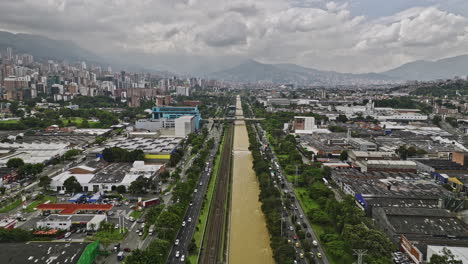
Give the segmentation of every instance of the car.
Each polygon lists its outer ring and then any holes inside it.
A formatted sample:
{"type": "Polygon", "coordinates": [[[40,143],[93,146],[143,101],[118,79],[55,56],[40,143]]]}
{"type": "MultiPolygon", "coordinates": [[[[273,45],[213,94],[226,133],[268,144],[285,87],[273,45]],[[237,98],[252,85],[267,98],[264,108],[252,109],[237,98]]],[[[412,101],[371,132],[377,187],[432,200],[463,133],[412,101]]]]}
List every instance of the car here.
{"type": "Polygon", "coordinates": [[[309,232],[308,231],[306,235],[309,239],[311,237],[311,233],[309,232]]]}
{"type": "Polygon", "coordinates": [[[116,229],[118,229],[120,227],[119,224],[117,224],[113,227],[116,229]]]}
{"type": "Polygon", "coordinates": [[[291,231],[295,230],[294,229],[293,226],[290,226],[289,229],[291,231]]]}
{"type": "Polygon", "coordinates": [[[120,250],[120,243],[119,243],[115,245],[114,246],[113,251],[117,252],[118,251],[120,250]]]}
{"type": "Polygon", "coordinates": [[[313,240],[312,243],[316,248],[318,246],[318,242],[315,240],[313,240]]]}
{"type": "Polygon", "coordinates": [[[130,216],[129,219],[130,222],[135,222],[135,221],[134,217],[130,216]]]}
{"type": "Polygon", "coordinates": [[[318,254],[317,252],[317,256],[320,260],[322,257],[322,256],[320,252],[318,254]]]}
{"type": "Polygon", "coordinates": [[[288,239],[288,244],[292,244],[292,240],[290,239],[288,239]]]}
{"type": "Polygon", "coordinates": [[[189,224],[191,221],[192,223],[192,218],[190,216],[188,219],[189,224]]]}
{"type": "Polygon", "coordinates": [[[179,258],[180,254],[180,251],[176,251],[175,256],[177,258],[179,258]]]}
{"type": "Polygon", "coordinates": [[[194,193],[197,193],[198,190],[196,189],[195,188],[194,193]]]}
{"type": "Polygon", "coordinates": [[[145,223],[142,223],[141,226],[142,230],[145,226],[145,223]]]}
{"type": "Polygon", "coordinates": [[[203,182],[199,182],[201,183],[198,185],[202,186],[203,184],[203,182]]]}
{"type": "Polygon", "coordinates": [[[143,236],[143,232],[141,230],[139,233],[139,236],[143,236]]]}
{"type": "Polygon", "coordinates": [[[66,238],[70,237],[72,234],[71,232],[67,232],[64,236],[66,238]]]}
{"type": "Polygon", "coordinates": [[[303,215],[302,214],[298,216],[300,217],[298,218],[303,219],[303,215]]]}
{"type": "Polygon", "coordinates": [[[306,223],[302,223],[302,227],[305,228],[307,228],[307,224],[306,223]]]}
{"type": "Polygon", "coordinates": [[[177,239],[176,238],[175,243],[176,246],[179,245],[179,239],[177,239]]]}
{"type": "Polygon", "coordinates": [[[137,223],[144,223],[144,220],[143,219],[139,219],[138,218],[137,223]]]}
{"type": "Polygon", "coordinates": [[[184,220],[182,223],[182,227],[185,227],[186,223],[184,220]]]}
{"type": "Polygon", "coordinates": [[[295,245],[295,247],[299,248],[300,247],[300,243],[298,242],[296,242],[295,245]]]}
{"type": "Polygon", "coordinates": [[[180,262],[184,262],[185,260],[185,255],[182,255],[180,260],[182,261],[180,262]]]}
{"type": "Polygon", "coordinates": [[[191,200],[189,206],[192,206],[193,204],[193,202],[191,200]]]}
{"type": "Polygon", "coordinates": [[[304,257],[304,253],[301,252],[299,255],[299,256],[302,260],[304,257]]]}
{"type": "Polygon", "coordinates": [[[131,249],[127,247],[127,248],[122,249],[125,251],[123,252],[131,252],[132,250],[131,249]]]}
{"type": "Polygon", "coordinates": [[[71,241],[73,239],[69,238],[64,239],[67,241],[71,241]]]}
{"type": "Polygon", "coordinates": [[[293,240],[297,240],[297,236],[295,235],[292,236],[293,240]]]}

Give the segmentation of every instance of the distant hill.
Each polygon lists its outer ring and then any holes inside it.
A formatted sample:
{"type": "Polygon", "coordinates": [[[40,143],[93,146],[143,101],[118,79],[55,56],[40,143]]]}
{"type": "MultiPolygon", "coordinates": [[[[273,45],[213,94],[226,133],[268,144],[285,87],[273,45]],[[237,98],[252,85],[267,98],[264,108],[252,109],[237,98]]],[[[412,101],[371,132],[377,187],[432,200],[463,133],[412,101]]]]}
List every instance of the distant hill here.
{"type": "Polygon", "coordinates": [[[422,60],[409,63],[403,65],[394,69],[382,73],[382,74],[396,78],[400,79],[409,80],[415,80],[426,81],[431,80],[452,78],[455,76],[463,76],[468,75],[468,55],[462,55],[460,56],[452,57],[439,60],[435,61],[422,61],[422,60]]]}
{"type": "Polygon", "coordinates": [[[379,74],[372,73],[368,74],[357,74],[341,73],[330,71],[322,71],[304,67],[293,64],[265,64],[252,60],[248,60],[235,67],[214,73],[208,74],[209,77],[222,80],[249,83],[269,82],[274,83],[291,83],[303,85],[322,85],[326,86],[331,85],[362,84],[373,84],[392,83],[399,82],[399,79],[379,74]]]}
{"type": "Polygon", "coordinates": [[[6,50],[7,47],[11,47],[15,53],[27,53],[32,55],[39,60],[47,60],[45,59],[59,60],[80,61],[82,60],[95,63],[104,62],[101,58],[89,51],[82,48],[70,41],[58,40],[54,40],[43,36],[26,34],[15,34],[8,32],[0,31],[0,50],[6,50]]]}

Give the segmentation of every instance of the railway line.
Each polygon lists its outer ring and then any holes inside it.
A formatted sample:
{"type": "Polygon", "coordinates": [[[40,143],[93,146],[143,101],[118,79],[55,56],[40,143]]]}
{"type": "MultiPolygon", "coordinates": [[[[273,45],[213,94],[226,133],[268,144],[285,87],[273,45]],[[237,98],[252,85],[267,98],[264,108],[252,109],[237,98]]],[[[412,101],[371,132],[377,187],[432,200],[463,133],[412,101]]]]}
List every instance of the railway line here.
{"type": "Polygon", "coordinates": [[[229,211],[228,204],[229,199],[232,157],[234,126],[233,124],[229,124],[226,130],[226,139],[222,150],[220,162],[214,196],[213,195],[208,218],[208,222],[202,245],[200,256],[198,263],[209,264],[217,264],[223,262],[224,256],[224,251],[226,243],[225,237],[229,211]]]}

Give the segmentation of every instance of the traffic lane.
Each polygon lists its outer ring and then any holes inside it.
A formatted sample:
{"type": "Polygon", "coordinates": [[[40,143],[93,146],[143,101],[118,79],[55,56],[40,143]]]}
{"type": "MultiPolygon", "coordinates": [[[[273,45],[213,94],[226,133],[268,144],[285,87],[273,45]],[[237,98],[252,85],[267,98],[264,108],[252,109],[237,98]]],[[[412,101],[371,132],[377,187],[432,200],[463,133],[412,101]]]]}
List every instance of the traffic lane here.
{"type": "MultiPolygon", "coordinates": [[[[197,191],[193,196],[192,205],[187,209],[185,218],[186,226],[180,228],[178,236],[179,242],[179,246],[173,245],[171,251],[171,256],[168,263],[180,263],[180,256],[185,254],[194,232],[203,200],[208,186],[207,182],[208,182],[211,171],[213,164],[212,159],[205,167],[201,176],[197,186],[197,191]],[[177,251],[179,251],[179,258],[175,257],[177,251]],[[188,222],[188,217],[192,217],[192,221],[188,222]],[[206,168],[210,169],[207,172],[206,168]],[[202,182],[200,187],[199,183],[202,182]]],[[[216,143],[214,149],[212,149],[212,154],[216,153],[218,147],[219,139],[216,143]]]]}

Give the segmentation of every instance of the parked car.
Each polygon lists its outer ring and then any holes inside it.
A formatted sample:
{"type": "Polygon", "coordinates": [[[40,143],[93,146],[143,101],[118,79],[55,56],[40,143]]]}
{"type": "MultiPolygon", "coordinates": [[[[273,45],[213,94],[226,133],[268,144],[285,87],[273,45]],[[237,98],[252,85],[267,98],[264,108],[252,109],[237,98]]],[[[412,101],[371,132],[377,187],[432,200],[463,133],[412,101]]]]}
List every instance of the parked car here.
{"type": "Polygon", "coordinates": [[[177,239],[176,238],[175,243],[176,246],[179,245],[179,239],[177,239]]]}

